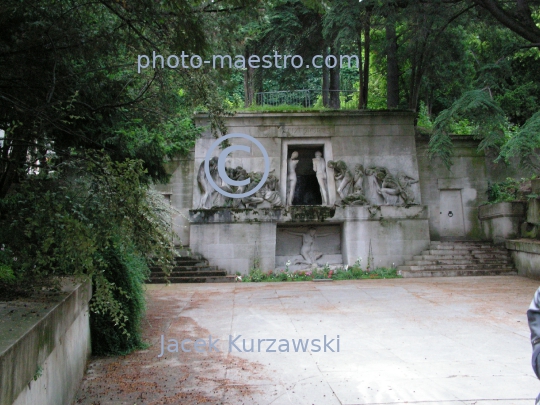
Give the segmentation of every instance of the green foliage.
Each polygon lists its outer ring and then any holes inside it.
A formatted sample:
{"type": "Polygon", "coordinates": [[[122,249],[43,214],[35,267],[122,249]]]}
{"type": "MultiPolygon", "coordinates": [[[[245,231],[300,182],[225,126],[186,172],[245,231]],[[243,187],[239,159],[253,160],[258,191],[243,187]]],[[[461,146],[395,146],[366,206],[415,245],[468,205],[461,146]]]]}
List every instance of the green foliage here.
{"type": "Polygon", "coordinates": [[[90,318],[90,324],[92,336],[92,353],[97,355],[110,354],[127,354],[133,350],[145,347],[141,334],[141,324],[145,310],[144,282],[150,274],[147,264],[132,245],[123,246],[121,240],[117,240],[107,251],[103,252],[103,259],[109,264],[104,271],[103,276],[108,283],[103,286],[99,284],[104,279],[98,278],[95,283],[96,294],[92,301],[92,310],[90,318]],[[118,315],[112,315],[109,300],[112,294],[114,310],[118,315]],[[109,288],[114,284],[114,290],[109,288]]]}
{"type": "Polygon", "coordinates": [[[501,153],[501,157],[508,161],[511,157],[518,157],[521,167],[530,172],[538,172],[540,169],[540,162],[538,152],[538,148],[540,148],[540,112],[536,112],[521,128],[515,131],[507,142],[502,148],[501,153]]]}
{"type": "Polygon", "coordinates": [[[69,157],[72,150],[104,150],[116,161],[127,159],[142,159],[148,176],[155,180],[165,181],[169,178],[162,162],[172,156],[189,151],[198,133],[191,121],[193,109],[198,107],[210,113],[211,129],[215,132],[224,129],[219,117],[226,113],[210,73],[203,69],[177,70],[160,67],[158,59],[156,69],[150,68],[137,72],[138,55],[157,53],[166,57],[180,50],[203,55],[208,45],[200,10],[188,0],[155,1],[141,0],[127,6],[127,2],[107,1],[85,2],[77,0],[42,0],[38,7],[33,0],[5,0],[0,8],[0,48],[7,51],[0,53],[0,129],[6,129],[5,145],[0,150],[0,198],[4,197],[19,177],[32,170],[47,170],[48,161],[44,157],[50,152],[61,158],[69,157]]]}
{"type": "Polygon", "coordinates": [[[441,112],[435,120],[433,133],[430,139],[428,153],[430,158],[440,158],[444,165],[449,169],[452,164],[451,159],[453,155],[453,145],[450,137],[452,125],[455,125],[461,121],[466,120],[474,122],[475,126],[472,132],[475,137],[482,140],[479,145],[479,150],[483,150],[490,147],[499,147],[504,143],[506,124],[504,113],[500,107],[490,96],[489,92],[485,90],[472,90],[464,93],[461,98],[455,101],[450,108],[441,112]]]}
{"type": "Polygon", "coordinates": [[[433,123],[429,114],[427,108],[426,104],[424,102],[420,102],[420,106],[418,116],[417,126],[423,128],[428,129],[432,129],[433,127],[433,123]]]}
{"type": "Polygon", "coordinates": [[[16,279],[15,275],[11,267],[14,262],[14,258],[13,254],[10,249],[3,244],[0,244],[0,284],[12,284],[16,279]]]}
{"type": "Polygon", "coordinates": [[[169,266],[173,256],[171,220],[169,207],[148,188],[142,161],[136,160],[113,162],[108,155],[87,152],[57,166],[55,171],[26,178],[16,190],[0,201],[0,245],[4,247],[3,265],[11,267],[15,281],[0,283],[0,297],[14,287],[27,290],[52,285],[59,276],[72,275],[81,280],[93,280],[94,294],[91,302],[92,340],[96,352],[103,353],[125,352],[141,346],[140,323],[144,308],[143,283],[148,274],[149,265],[169,266]]]}
{"type": "Polygon", "coordinates": [[[4,264],[0,264],[0,283],[10,284],[16,281],[16,279],[12,269],[8,266],[4,264]]]}
{"type": "Polygon", "coordinates": [[[41,377],[43,373],[43,369],[42,366],[38,366],[36,369],[36,371],[33,377],[33,380],[36,381],[41,377]]]}
{"type": "Polygon", "coordinates": [[[259,269],[252,269],[248,275],[242,278],[242,282],[266,282],[301,281],[310,281],[316,279],[351,280],[356,279],[369,279],[392,278],[398,278],[402,276],[397,275],[397,270],[395,267],[387,268],[377,268],[371,271],[363,270],[358,262],[351,266],[341,267],[332,269],[327,265],[321,268],[291,272],[286,270],[280,271],[272,271],[264,272],[259,269]]]}
{"type": "Polygon", "coordinates": [[[501,182],[489,183],[487,193],[489,203],[507,202],[518,201],[523,201],[530,197],[531,189],[531,180],[536,178],[536,175],[531,178],[522,178],[518,180],[517,179],[509,178],[501,182]]]}

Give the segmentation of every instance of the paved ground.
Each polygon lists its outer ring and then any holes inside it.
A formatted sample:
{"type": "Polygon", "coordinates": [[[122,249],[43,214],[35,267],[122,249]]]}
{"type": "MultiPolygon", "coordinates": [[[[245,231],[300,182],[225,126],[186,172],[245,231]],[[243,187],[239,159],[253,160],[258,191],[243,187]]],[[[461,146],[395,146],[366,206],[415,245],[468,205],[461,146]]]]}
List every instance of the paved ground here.
{"type": "MultiPolygon", "coordinates": [[[[150,349],[119,358],[93,358],[80,391],[78,403],[85,404],[318,404],[391,404],[414,403],[444,405],[467,404],[532,404],[540,386],[531,369],[529,335],[525,313],[539,282],[516,276],[484,277],[368,280],[322,283],[311,282],[149,286],[149,308],[144,335],[153,345],[150,349]],[[261,342],[261,353],[257,352],[258,339],[322,339],[325,333],[329,339],[340,336],[340,352],[314,352],[311,343],[308,352],[266,353],[267,342],[261,342]],[[208,339],[209,334],[222,340],[216,345],[221,353],[193,353],[193,343],[185,346],[192,353],[166,353],[160,358],[162,334],[166,345],[169,339],[208,339]],[[228,352],[229,335],[242,335],[235,345],[243,351],[242,338],[246,338],[246,349],[255,338],[255,353],[228,352]]],[[[329,347],[337,349],[335,340],[329,347]]]]}

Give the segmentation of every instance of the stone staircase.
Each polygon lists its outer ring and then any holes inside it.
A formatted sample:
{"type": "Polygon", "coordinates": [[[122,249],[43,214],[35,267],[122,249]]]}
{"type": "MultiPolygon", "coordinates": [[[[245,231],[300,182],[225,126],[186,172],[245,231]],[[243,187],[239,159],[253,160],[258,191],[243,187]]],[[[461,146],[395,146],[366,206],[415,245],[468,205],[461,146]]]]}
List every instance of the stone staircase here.
{"type": "Polygon", "coordinates": [[[170,275],[166,278],[165,272],[159,267],[155,267],[151,268],[151,273],[147,283],[155,284],[156,283],[166,283],[167,279],[171,283],[212,283],[235,282],[237,276],[228,274],[223,270],[219,270],[217,266],[210,266],[207,260],[201,257],[191,256],[176,256],[175,263],[170,275]]]}
{"type": "Polygon", "coordinates": [[[423,251],[420,255],[414,256],[413,260],[405,262],[405,265],[397,267],[398,273],[404,277],[435,277],[458,276],[503,275],[510,275],[517,274],[509,253],[504,247],[496,246],[488,242],[473,241],[439,242],[432,241],[428,250],[423,251]]]}

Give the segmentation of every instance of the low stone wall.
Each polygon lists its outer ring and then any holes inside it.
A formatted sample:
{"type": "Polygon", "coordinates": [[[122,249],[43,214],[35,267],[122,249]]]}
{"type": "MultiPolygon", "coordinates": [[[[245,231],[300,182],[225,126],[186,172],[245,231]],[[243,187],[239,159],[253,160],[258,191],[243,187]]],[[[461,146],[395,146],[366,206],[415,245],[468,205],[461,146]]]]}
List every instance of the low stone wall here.
{"type": "Polygon", "coordinates": [[[525,220],[526,203],[522,202],[500,202],[500,203],[481,205],[478,211],[478,216],[481,222],[484,235],[486,240],[491,240],[496,244],[504,244],[507,239],[519,238],[520,234],[520,224],[525,220]]]}
{"type": "Polygon", "coordinates": [[[91,283],[73,285],[66,285],[60,295],[41,300],[15,301],[0,304],[0,405],[68,405],[73,403],[78,388],[85,371],[86,363],[91,350],[90,339],[88,304],[91,297],[91,283]]]}
{"type": "Polygon", "coordinates": [[[540,280],[540,240],[524,239],[519,239],[517,240],[506,240],[506,248],[510,250],[516,267],[518,270],[518,274],[527,277],[540,280]]]}

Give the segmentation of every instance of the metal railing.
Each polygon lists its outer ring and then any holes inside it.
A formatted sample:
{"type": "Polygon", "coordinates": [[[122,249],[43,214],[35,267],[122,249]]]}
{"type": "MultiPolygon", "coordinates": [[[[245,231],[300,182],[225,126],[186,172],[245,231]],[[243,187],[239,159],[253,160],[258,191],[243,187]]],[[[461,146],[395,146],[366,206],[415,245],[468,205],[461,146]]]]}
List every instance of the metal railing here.
{"type": "MultiPolygon", "coordinates": [[[[277,91],[263,92],[255,93],[255,105],[268,106],[291,105],[306,107],[314,107],[318,105],[323,108],[322,98],[324,92],[320,89],[304,89],[306,90],[277,91]]],[[[332,94],[339,93],[341,108],[358,108],[351,105],[354,100],[354,95],[356,95],[356,104],[358,99],[358,90],[327,90],[328,94],[328,98],[329,100],[332,94]]]]}

